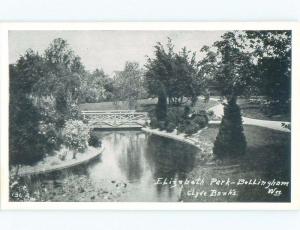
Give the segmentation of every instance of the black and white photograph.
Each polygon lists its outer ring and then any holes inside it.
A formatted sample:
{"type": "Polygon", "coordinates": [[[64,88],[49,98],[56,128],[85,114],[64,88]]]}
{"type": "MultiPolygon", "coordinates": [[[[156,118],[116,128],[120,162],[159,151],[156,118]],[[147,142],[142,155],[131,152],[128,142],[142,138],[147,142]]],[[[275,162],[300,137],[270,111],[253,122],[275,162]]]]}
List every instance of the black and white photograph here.
{"type": "Polygon", "coordinates": [[[117,29],[93,30],[8,30],[9,112],[8,142],[8,203],[60,202],[121,203],[126,202],[179,203],[233,203],[291,203],[293,183],[291,175],[291,105],[293,30],[272,29],[242,30],[182,30],[178,29],[136,30],[117,29]]]}

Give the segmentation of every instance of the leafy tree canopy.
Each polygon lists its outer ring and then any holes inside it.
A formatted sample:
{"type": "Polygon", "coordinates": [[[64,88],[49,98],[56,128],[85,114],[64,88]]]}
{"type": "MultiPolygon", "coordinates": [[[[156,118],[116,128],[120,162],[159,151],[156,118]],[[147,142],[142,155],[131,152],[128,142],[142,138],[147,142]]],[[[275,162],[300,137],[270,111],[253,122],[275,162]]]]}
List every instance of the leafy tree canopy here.
{"type": "Polygon", "coordinates": [[[228,32],[222,35],[221,40],[215,42],[212,47],[204,46],[201,50],[204,54],[204,58],[200,62],[201,69],[200,72],[203,78],[206,78],[211,81],[215,82],[222,95],[228,98],[235,97],[252,91],[252,88],[255,76],[255,68],[253,60],[250,54],[245,52],[244,48],[245,50],[242,34],[235,32],[228,32]]]}
{"type": "Polygon", "coordinates": [[[193,53],[185,47],[183,48],[177,53],[174,50],[174,46],[172,42],[169,38],[165,48],[161,43],[157,43],[154,47],[154,58],[148,58],[146,65],[146,73],[145,73],[148,90],[151,95],[158,96],[160,92],[158,91],[160,82],[164,85],[170,104],[178,104],[182,103],[184,98],[194,99],[201,94],[204,85],[202,79],[199,74],[199,66],[196,60],[196,52],[193,53]]]}
{"type": "Polygon", "coordinates": [[[90,72],[86,72],[84,76],[85,77],[81,79],[81,95],[80,100],[81,102],[92,103],[100,102],[102,101],[111,100],[113,96],[113,79],[108,76],[102,69],[97,69],[91,73],[90,72]]]}
{"type": "Polygon", "coordinates": [[[144,85],[144,73],[143,69],[140,68],[138,63],[134,62],[126,62],[123,70],[115,73],[113,86],[114,88],[115,100],[119,100],[122,101],[124,100],[128,102],[128,105],[130,109],[134,108],[137,102],[137,99],[145,98],[146,94],[145,88],[144,85]]]}
{"type": "Polygon", "coordinates": [[[223,34],[220,40],[215,42],[211,47],[205,46],[200,50],[205,56],[200,62],[200,72],[201,76],[217,86],[222,95],[228,97],[234,95],[261,95],[266,96],[271,100],[283,102],[289,101],[290,95],[291,58],[291,31],[231,31],[223,34]]]}

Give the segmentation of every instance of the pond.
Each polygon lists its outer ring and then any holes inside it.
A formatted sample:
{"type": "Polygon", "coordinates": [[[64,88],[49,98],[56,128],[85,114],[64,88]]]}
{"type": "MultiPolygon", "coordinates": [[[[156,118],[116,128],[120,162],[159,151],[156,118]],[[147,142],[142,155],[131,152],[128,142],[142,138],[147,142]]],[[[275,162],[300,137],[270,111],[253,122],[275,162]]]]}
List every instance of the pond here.
{"type": "Polygon", "coordinates": [[[131,190],[127,195],[127,201],[178,201],[180,193],[170,186],[161,185],[156,183],[158,178],[179,179],[185,179],[186,174],[192,170],[197,149],[191,146],[170,139],[164,138],[154,135],[149,135],[139,131],[129,131],[125,132],[119,131],[113,132],[96,132],[102,140],[105,150],[102,156],[102,161],[89,167],[88,172],[91,179],[96,182],[99,178],[106,179],[127,181],[131,190]]]}
{"type": "Polygon", "coordinates": [[[45,187],[47,196],[41,199],[47,201],[115,201],[142,202],[156,202],[160,201],[169,202],[175,202],[180,200],[180,189],[171,185],[162,185],[156,183],[159,178],[184,180],[187,174],[193,169],[196,155],[198,149],[190,145],[170,139],[145,133],[141,131],[94,131],[97,136],[102,140],[102,146],[105,148],[99,160],[93,162],[79,169],[59,173],[46,178],[38,178],[39,183],[34,186],[45,187]]]}

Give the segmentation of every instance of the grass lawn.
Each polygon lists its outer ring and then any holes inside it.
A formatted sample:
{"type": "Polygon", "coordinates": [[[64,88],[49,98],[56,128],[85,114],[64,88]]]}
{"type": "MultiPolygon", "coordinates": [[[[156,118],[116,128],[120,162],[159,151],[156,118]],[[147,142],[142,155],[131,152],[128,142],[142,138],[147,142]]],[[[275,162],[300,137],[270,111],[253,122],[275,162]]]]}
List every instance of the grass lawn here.
{"type": "MultiPolygon", "coordinates": [[[[128,110],[128,106],[127,102],[123,101],[119,101],[117,105],[112,102],[91,103],[80,104],[80,110],[128,110]]],[[[136,105],[136,110],[139,111],[148,112],[154,109],[157,102],[156,98],[152,99],[151,98],[147,99],[144,99],[138,100],[137,107],[136,105]]],[[[194,107],[195,110],[206,110],[218,104],[218,102],[210,100],[210,101],[206,103],[201,99],[199,99],[194,107]]]]}
{"type": "MultiPolygon", "coordinates": [[[[80,109],[83,110],[128,110],[128,105],[126,101],[120,101],[116,104],[112,102],[108,102],[92,103],[88,103],[80,104],[80,109]]],[[[138,104],[136,109],[141,111],[144,107],[152,106],[156,104],[157,103],[157,99],[140,99],[142,100],[138,100],[138,104]]]]}
{"type": "MultiPolygon", "coordinates": [[[[228,159],[222,162],[219,162],[213,165],[204,165],[199,162],[197,167],[189,174],[188,178],[192,179],[199,178],[203,178],[206,183],[202,186],[196,185],[192,185],[184,186],[181,195],[182,201],[193,202],[197,201],[206,202],[286,202],[290,201],[290,186],[286,187],[279,187],[283,194],[280,196],[274,196],[267,193],[268,191],[262,186],[240,185],[221,186],[213,184],[209,185],[212,178],[216,178],[225,180],[236,181],[240,179],[261,179],[267,181],[271,180],[290,181],[290,133],[271,130],[266,128],[251,126],[244,126],[244,129],[247,141],[247,150],[245,155],[235,159],[228,159]],[[227,191],[230,189],[237,189],[238,196],[218,196],[220,197],[200,196],[196,197],[186,194],[191,190],[198,191],[206,190],[209,194],[210,190],[227,191]]],[[[218,132],[218,126],[212,126],[202,132],[204,137],[203,141],[214,141],[218,132]]]]}
{"type": "Polygon", "coordinates": [[[243,116],[251,118],[265,120],[284,121],[290,121],[290,114],[280,114],[269,116],[265,114],[260,110],[260,106],[259,104],[249,103],[249,100],[245,99],[240,99],[239,98],[238,103],[241,109],[242,113],[243,116]]]}

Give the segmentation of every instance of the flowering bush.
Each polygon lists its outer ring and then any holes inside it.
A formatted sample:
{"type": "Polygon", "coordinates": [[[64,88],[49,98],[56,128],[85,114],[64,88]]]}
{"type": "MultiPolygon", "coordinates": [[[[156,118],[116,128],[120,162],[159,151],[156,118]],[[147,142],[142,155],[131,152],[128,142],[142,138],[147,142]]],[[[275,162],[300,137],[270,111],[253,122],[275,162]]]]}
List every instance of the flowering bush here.
{"type": "Polygon", "coordinates": [[[12,169],[9,176],[9,197],[11,201],[30,201],[30,196],[28,188],[24,182],[16,175],[15,175],[17,170],[18,171],[17,167],[13,169],[12,169]]]}
{"type": "Polygon", "coordinates": [[[21,178],[16,175],[11,175],[10,173],[9,182],[9,200],[15,202],[28,202],[41,201],[45,201],[47,200],[43,198],[50,194],[48,193],[46,188],[39,182],[32,183],[21,178]],[[33,190],[32,187],[36,187],[33,190]]]}
{"type": "Polygon", "coordinates": [[[63,140],[65,145],[69,148],[76,152],[77,151],[81,152],[87,148],[87,143],[90,136],[89,127],[81,121],[79,120],[67,120],[65,124],[63,132],[63,140]]]}
{"type": "Polygon", "coordinates": [[[79,110],[79,108],[77,104],[71,104],[70,107],[70,117],[73,119],[79,119],[81,118],[81,114],[79,110]]]}
{"type": "Polygon", "coordinates": [[[58,158],[62,161],[64,161],[66,159],[68,152],[67,151],[63,149],[64,150],[61,150],[58,154],[58,158]]]}
{"type": "Polygon", "coordinates": [[[59,145],[60,147],[61,141],[61,136],[57,130],[54,123],[45,123],[44,121],[40,121],[39,128],[39,134],[42,135],[45,140],[45,143],[44,143],[46,150],[46,152],[50,152],[54,149],[58,148],[59,145]]]}

